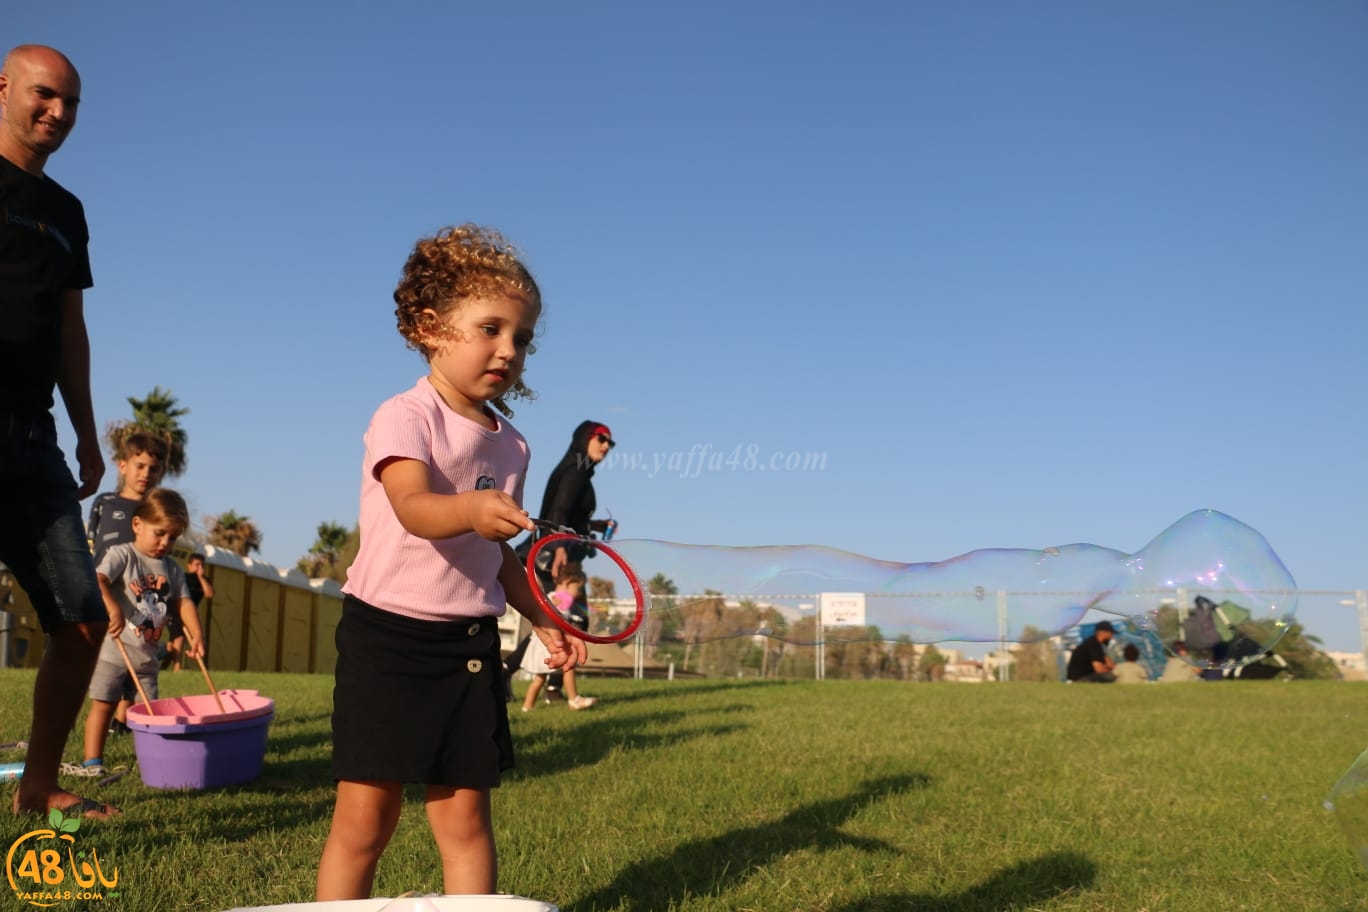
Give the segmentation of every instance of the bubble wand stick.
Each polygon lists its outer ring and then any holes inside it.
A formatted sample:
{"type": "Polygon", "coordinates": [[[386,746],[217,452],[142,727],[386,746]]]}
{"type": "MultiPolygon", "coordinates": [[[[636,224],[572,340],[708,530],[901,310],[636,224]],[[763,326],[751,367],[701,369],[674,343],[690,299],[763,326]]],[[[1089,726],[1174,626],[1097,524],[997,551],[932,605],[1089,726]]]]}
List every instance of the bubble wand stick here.
{"type": "Polygon", "coordinates": [[[122,641],[121,636],[115,636],[114,640],[122,656],[127,669],[143,702],[146,711],[149,716],[156,715],[134,667],[126,648],[122,641]]]}
{"type": "MultiPolygon", "coordinates": [[[[218,708],[221,713],[225,713],[226,710],[218,691],[214,684],[206,665],[202,657],[196,654],[196,660],[202,673],[206,683],[215,699],[218,708]]],[[[193,650],[194,642],[190,640],[189,645],[193,650]]]]}

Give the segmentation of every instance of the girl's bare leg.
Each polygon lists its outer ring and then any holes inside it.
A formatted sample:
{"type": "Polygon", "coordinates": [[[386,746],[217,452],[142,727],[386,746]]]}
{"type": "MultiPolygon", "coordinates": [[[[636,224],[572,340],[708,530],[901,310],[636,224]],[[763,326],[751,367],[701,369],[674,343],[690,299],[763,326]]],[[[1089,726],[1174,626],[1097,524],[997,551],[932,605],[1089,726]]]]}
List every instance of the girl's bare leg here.
{"type": "Polygon", "coordinates": [[[497,876],[497,863],[492,821],[490,794],[488,790],[460,789],[444,786],[429,786],[426,795],[427,813],[443,865],[443,886],[445,894],[491,894],[495,891],[497,876]]]}
{"type": "Polygon", "coordinates": [[[535,706],[537,697],[543,688],[548,676],[544,674],[538,674],[534,676],[525,697],[522,705],[524,711],[531,711],[535,706]]]}
{"type": "Polygon", "coordinates": [[[338,784],[337,797],[330,832],[321,857],[317,876],[316,899],[322,901],[370,898],[378,862],[397,826],[402,805],[402,783],[342,780],[338,784]]]}

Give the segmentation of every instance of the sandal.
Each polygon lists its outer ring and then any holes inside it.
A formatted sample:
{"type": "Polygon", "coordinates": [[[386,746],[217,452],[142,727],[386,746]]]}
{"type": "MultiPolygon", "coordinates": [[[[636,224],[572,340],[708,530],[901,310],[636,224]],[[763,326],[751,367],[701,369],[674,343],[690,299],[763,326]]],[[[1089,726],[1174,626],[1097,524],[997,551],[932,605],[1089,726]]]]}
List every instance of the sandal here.
{"type": "Polygon", "coordinates": [[[29,817],[42,820],[51,820],[51,816],[54,811],[66,819],[106,819],[122,815],[119,810],[107,804],[76,795],[77,800],[64,807],[51,808],[47,811],[14,809],[14,813],[21,817],[29,817]]]}
{"type": "Polygon", "coordinates": [[[78,796],[77,801],[63,808],[54,809],[60,811],[66,818],[97,819],[106,819],[122,814],[119,810],[105,803],[78,796]]]}

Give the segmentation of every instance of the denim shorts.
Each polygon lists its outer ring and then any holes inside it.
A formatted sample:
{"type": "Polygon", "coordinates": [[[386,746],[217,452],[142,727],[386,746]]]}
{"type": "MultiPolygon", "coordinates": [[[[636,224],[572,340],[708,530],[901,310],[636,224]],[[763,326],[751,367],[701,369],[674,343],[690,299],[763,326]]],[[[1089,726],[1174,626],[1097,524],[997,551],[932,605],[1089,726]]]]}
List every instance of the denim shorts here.
{"type": "Polygon", "coordinates": [[[51,415],[23,416],[0,412],[0,559],[29,597],[45,633],[52,633],[61,623],[107,623],[108,617],[98,584],[77,498],[77,485],[57,443],[56,425],[51,415]]]}

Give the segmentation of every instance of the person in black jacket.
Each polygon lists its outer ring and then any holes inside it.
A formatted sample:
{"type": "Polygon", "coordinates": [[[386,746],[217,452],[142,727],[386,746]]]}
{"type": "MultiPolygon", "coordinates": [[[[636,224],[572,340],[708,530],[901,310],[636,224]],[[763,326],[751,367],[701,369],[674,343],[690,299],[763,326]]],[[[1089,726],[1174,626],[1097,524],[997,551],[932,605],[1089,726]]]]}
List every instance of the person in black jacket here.
{"type": "MultiPolygon", "coordinates": [[[[595,470],[615,445],[610,428],[601,421],[582,421],[574,430],[569,448],[549,476],[538,517],[559,527],[571,528],[581,535],[607,531],[608,521],[591,519],[597,506],[592,478],[595,470]]],[[[558,575],[565,566],[593,556],[592,550],[583,544],[566,543],[538,555],[537,572],[543,591],[550,592],[558,575]]],[[[554,672],[548,679],[544,695],[548,701],[561,695],[564,682],[561,672],[554,672]]],[[[581,629],[588,629],[588,618],[571,617],[571,622],[581,629]]]]}
{"type": "MultiPolygon", "coordinates": [[[[540,519],[556,525],[571,528],[581,535],[606,531],[607,521],[591,519],[597,505],[592,479],[596,467],[615,445],[610,429],[601,421],[583,421],[575,428],[569,448],[548,479],[539,515],[540,519]]],[[[544,580],[547,590],[565,564],[591,556],[583,546],[567,544],[552,549],[544,580]]]]}

